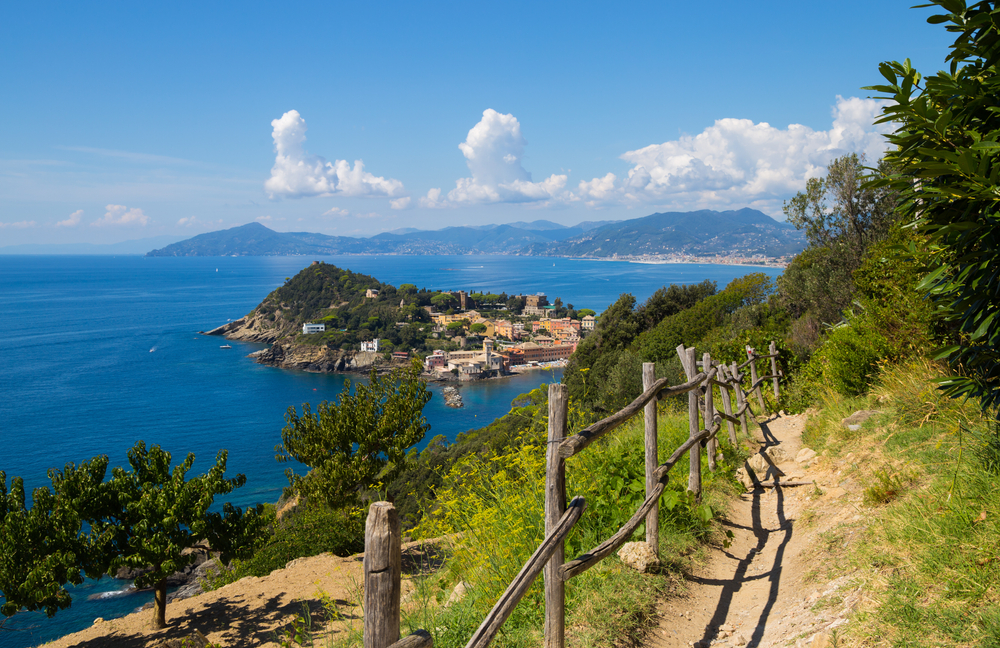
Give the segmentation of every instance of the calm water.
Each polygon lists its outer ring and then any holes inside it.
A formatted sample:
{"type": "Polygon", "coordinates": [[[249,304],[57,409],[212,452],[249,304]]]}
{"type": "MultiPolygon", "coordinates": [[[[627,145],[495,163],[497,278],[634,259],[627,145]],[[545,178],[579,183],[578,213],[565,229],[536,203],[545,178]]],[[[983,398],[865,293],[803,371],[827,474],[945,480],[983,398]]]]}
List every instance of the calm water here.
{"type": "MultiPolygon", "coordinates": [[[[126,465],[126,450],[140,439],[163,446],[179,461],[188,451],[196,453],[193,475],[206,471],[219,448],[229,449],[228,474],[245,473],[249,481],[228,499],[239,505],[276,501],[286,481],[273,455],[288,406],[334,398],[343,388],[344,376],[298,373],[260,366],[244,356],[260,346],[232,342],[233,350],[220,350],[221,339],[196,334],[247,314],[272,290],[311,262],[313,257],[182,258],[25,256],[0,256],[0,357],[4,358],[0,381],[0,471],[24,477],[29,488],[47,484],[46,470],[107,453],[113,465],[126,465]]],[[[355,257],[314,257],[398,285],[405,282],[428,288],[511,293],[544,292],[576,307],[601,311],[627,291],[642,301],[664,284],[716,280],[722,288],[730,279],[759,269],[704,265],[654,265],[524,257],[423,256],[355,257]]],[[[17,615],[7,627],[32,628],[29,632],[0,632],[0,648],[30,646],[89,625],[94,618],[125,615],[150,599],[146,594],[118,595],[122,582],[104,579],[84,585],[71,606],[49,621],[38,615],[17,615]]],[[[450,439],[507,413],[512,398],[545,382],[558,381],[561,374],[540,372],[504,380],[462,385],[465,409],[446,408],[437,388],[425,411],[432,428],[428,438],[441,433],[450,439]]]]}

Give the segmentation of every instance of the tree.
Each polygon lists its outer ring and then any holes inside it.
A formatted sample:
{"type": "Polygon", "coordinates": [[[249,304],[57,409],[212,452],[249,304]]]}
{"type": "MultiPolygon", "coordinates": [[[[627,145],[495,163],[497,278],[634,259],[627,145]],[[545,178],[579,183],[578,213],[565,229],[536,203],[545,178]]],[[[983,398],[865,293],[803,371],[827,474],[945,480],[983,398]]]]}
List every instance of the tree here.
{"type": "Polygon", "coordinates": [[[345,389],[338,403],[322,402],[314,415],[308,403],[303,404],[301,416],[293,406],[286,413],[281,445],[277,449],[278,462],[298,461],[311,469],[306,475],[297,475],[291,467],[285,472],[293,489],[309,501],[339,508],[359,504],[359,491],[375,487],[380,482],[389,483],[403,467],[407,449],[419,442],[430,428],[422,412],[431,395],[420,375],[419,360],[408,367],[380,376],[373,369],[367,384],[356,383],[353,393],[349,390],[350,382],[345,380],[345,389]]]}
{"type": "Polygon", "coordinates": [[[208,512],[216,495],[229,493],[246,483],[244,474],[224,478],[228,451],[220,450],[212,467],[207,473],[190,479],[185,478],[196,457],[190,452],[182,463],[170,470],[171,454],[156,444],[147,449],[142,440],[127,452],[131,472],[117,466],[112,472],[112,479],[101,486],[102,494],[90,520],[95,551],[106,563],[108,573],[114,573],[122,567],[152,569],[135,578],[136,587],[154,586],[154,611],[152,625],[154,629],[166,627],[166,579],[193,561],[196,557],[183,551],[207,539],[212,547],[223,552],[222,561],[226,562],[232,557],[244,557],[254,548],[263,531],[263,505],[245,511],[226,505],[222,515],[208,512]]]}
{"type": "Polygon", "coordinates": [[[186,481],[185,476],[194,460],[193,453],[170,473],[170,454],[155,445],[147,451],[142,440],[128,452],[132,473],[115,467],[111,481],[104,481],[109,458],[97,457],[76,467],[68,463],[63,471],[49,470],[52,489],[45,487],[34,490],[31,509],[26,509],[23,479],[14,477],[9,494],[6,488],[6,476],[0,471],[0,592],[6,600],[0,610],[7,617],[21,609],[45,611],[50,617],[72,603],[65,583],[81,584],[84,574],[93,578],[125,566],[150,570],[136,578],[137,587],[155,586],[154,628],[165,627],[166,578],[195,559],[182,551],[206,539],[226,562],[232,557],[246,557],[258,545],[264,531],[263,505],[244,511],[225,503],[222,514],[208,512],[216,494],[227,493],[246,482],[243,475],[224,480],[226,451],[220,451],[215,466],[205,475],[186,481]]]}
{"type": "Polygon", "coordinates": [[[596,316],[596,311],[590,309],[581,309],[576,312],[582,318],[588,316],[596,316]]]}
{"type": "Polygon", "coordinates": [[[49,470],[53,488],[43,487],[34,489],[31,508],[26,508],[23,478],[14,477],[8,493],[6,474],[0,470],[0,594],[4,598],[0,611],[7,618],[22,609],[31,611],[42,610],[50,617],[71,604],[71,598],[65,586],[68,582],[79,586],[83,581],[83,573],[96,578],[103,570],[101,561],[95,561],[88,535],[83,534],[83,522],[100,498],[95,496],[103,480],[108,463],[107,457],[98,457],[77,467],[68,463],[64,471],[49,470]]]}
{"type": "MultiPolygon", "coordinates": [[[[848,256],[855,267],[859,266],[864,252],[870,244],[886,237],[895,218],[894,213],[897,195],[891,188],[864,183],[871,176],[865,165],[865,156],[852,153],[833,160],[828,166],[826,178],[812,178],[807,181],[806,191],[798,193],[782,207],[788,222],[805,231],[810,244],[815,247],[825,247],[839,254],[848,256]]],[[[889,170],[886,161],[878,161],[879,173],[884,176],[889,170]]]]}
{"type": "Polygon", "coordinates": [[[431,298],[431,304],[441,309],[445,309],[458,303],[458,301],[454,296],[449,293],[439,293],[431,298]]]}
{"type": "Polygon", "coordinates": [[[486,324],[479,322],[481,323],[475,323],[471,324],[470,328],[470,332],[477,334],[484,333],[487,329],[486,324]]]}
{"type": "Polygon", "coordinates": [[[961,372],[941,385],[951,397],[978,397],[985,410],[1000,413],[1000,222],[997,194],[1000,183],[1000,116],[995,109],[1000,90],[997,65],[1000,60],[1000,10],[991,2],[977,2],[968,7],[963,0],[931,0],[945,11],[927,19],[930,24],[947,23],[946,29],[957,35],[946,60],[949,68],[925,79],[911,65],[910,61],[881,63],[879,70],[888,83],[869,87],[889,100],[879,121],[898,125],[888,138],[893,147],[886,156],[898,171],[880,184],[901,192],[901,213],[930,241],[930,267],[922,286],[959,335],[958,341],[940,352],[961,372]]]}
{"type": "Polygon", "coordinates": [[[889,187],[872,185],[868,180],[890,174],[888,162],[880,161],[875,175],[865,168],[865,157],[851,153],[830,162],[826,177],[808,179],[805,192],[799,193],[782,207],[788,222],[805,231],[811,246],[795,258],[779,281],[783,303],[795,317],[806,317],[819,323],[831,324],[840,320],[842,311],[850,305],[854,294],[852,275],[862,264],[865,253],[871,245],[886,238],[894,221],[899,192],[889,187]]]}

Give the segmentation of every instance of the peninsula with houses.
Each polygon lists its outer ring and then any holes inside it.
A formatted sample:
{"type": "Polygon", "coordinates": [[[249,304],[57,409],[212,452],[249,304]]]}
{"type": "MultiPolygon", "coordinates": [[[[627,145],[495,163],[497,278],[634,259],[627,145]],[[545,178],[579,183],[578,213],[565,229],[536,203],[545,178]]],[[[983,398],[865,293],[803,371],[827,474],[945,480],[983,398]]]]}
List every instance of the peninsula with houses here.
{"type": "Polygon", "coordinates": [[[315,261],[272,292],[247,316],[214,329],[205,334],[270,345],[250,355],[261,364],[313,372],[339,372],[385,370],[419,359],[428,379],[466,381],[491,378],[567,360],[583,337],[595,329],[596,312],[541,295],[469,293],[463,290],[430,290],[406,283],[397,287],[331,264],[315,261]]]}

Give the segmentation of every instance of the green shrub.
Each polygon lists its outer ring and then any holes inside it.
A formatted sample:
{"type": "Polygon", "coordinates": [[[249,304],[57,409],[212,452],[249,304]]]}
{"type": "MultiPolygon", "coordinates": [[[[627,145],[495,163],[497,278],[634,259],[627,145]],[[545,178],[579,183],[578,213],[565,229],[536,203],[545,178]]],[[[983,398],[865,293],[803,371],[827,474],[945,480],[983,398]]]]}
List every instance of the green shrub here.
{"type": "Polygon", "coordinates": [[[305,507],[290,512],[274,523],[274,534],[251,558],[243,561],[235,560],[226,568],[209,578],[206,589],[215,589],[248,576],[263,577],[280,568],[296,558],[313,556],[327,552],[344,557],[364,550],[364,529],[361,509],[335,510],[305,507]]]}

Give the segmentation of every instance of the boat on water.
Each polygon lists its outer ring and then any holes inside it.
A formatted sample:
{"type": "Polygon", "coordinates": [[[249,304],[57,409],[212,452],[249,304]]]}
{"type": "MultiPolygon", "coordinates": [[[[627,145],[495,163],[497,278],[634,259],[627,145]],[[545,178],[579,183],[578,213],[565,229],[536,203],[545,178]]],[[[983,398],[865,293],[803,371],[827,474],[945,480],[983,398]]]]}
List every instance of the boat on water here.
{"type": "Polygon", "coordinates": [[[227,344],[220,346],[220,349],[231,349],[232,347],[231,345],[227,344]]]}

